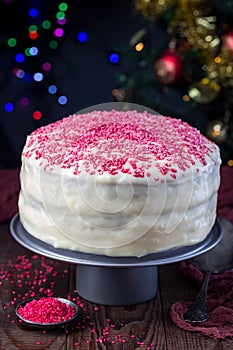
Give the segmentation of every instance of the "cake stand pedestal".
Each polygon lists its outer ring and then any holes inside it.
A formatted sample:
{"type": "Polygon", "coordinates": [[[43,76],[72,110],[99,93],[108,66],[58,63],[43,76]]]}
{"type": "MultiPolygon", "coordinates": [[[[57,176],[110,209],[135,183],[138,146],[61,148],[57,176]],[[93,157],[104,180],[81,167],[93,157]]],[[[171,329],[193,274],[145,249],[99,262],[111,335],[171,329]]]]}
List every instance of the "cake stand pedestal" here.
{"type": "Polygon", "coordinates": [[[80,296],[89,301],[100,304],[109,305],[130,305],[140,303],[149,300],[155,296],[157,292],[158,274],[158,266],[188,259],[201,254],[205,253],[215,247],[220,241],[223,235],[223,226],[220,219],[217,219],[211,231],[208,235],[205,240],[195,245],[167,250],[162,252],[147,255],[140,258],[134,257],[112,257],[90,254],[64,249],[55,248],[51,245],[37,239],[25,230],[20,221],[18,213],[11,220],[10,227],[10,231],[15,240],[24,247],[32,251],[53,259],[75,264],[77,265],[76,282],[76,288],[80,296]]]}

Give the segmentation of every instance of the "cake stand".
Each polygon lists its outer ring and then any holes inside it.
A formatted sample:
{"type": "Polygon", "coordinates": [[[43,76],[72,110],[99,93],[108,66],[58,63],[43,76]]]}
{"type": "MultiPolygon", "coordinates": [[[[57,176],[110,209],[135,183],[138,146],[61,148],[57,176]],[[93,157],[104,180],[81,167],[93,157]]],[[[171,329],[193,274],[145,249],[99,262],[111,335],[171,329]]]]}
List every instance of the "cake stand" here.
{"type": "Polygon", "coordinates": [[[55,248],[51,245],[37,239],[25,230],[20,221],[18,213],[12,219],[10,225],[10,231],[15,240],[24,247],[32,251],[53,259],[76,264],[76,288],[80,296],[89,301],[100,304],[109,305],[130,305],[140,303],[149,300],[155,296],[157,292],[158,274],[158,266],[171,263],[182,261],[207,252],[217,245],[220,241],[223,235],[223,226],[220,219],[217,219],[212,229],[206,238],[201,242],[194,245],[169,250],[144,256],[139,258],[135,257],[113,257],[83,253],[66,249],[55,248]]]}

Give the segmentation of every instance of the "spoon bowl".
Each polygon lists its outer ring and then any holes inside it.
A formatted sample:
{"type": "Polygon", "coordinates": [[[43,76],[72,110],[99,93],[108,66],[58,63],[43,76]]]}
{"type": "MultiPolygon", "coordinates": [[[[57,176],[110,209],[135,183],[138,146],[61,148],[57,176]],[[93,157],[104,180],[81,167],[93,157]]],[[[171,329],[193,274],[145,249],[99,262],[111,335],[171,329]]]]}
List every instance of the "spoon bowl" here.
{"type": "Polygon", "coordinates": [[[41,297],[36,298],[32,298],[24,301],[18,304],[15,310],[16,315],[21,323],[26,326],[34,328],[44,328],[42,329],[56,328],[68,325],[70,323],[75,320],[75,319],[78,315],[79,312],[78,307],[75,303],[67,299],[56,297],[51,297],[55,300],[65,304],[74,310],[73,315],[67,319],[61,321],[47,322],[42,322],[30,321],[32,320],[26,318],[21,315],[20,310],[23,307],[34,300],[39,301],[43,298],[50,298],[48,297],[41,297]]]}

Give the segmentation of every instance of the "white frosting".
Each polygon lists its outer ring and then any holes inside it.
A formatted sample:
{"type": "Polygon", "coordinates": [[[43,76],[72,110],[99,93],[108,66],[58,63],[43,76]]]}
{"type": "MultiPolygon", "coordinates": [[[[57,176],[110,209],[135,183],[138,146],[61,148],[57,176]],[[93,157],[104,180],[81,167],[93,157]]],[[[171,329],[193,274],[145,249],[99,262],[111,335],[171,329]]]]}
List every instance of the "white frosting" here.
{"type": "MultiPolygon", "coordinates": [[[[20,219],[27,232],[57,248],[65,248],[84,252],[114,256],[140,256],[176,247],[191,245],[203,240],[210,231],[216,218],[217,193],[219,185],[219,167],[221,162],[218,147],[201,135],[199,140],[202,146],[199,157],[195,148],[195,157],[190,158],[192,163],[183,168],[182,163],[171,161],[171,156],[157,158],[148,151],[148,139],[141,143],[123,138],[119,143],[111,139],[111,133],[108,133],[109,140],[104,133],[94,144],[83,145],[79,142],[67,145],[67,138],[58,137],[60,131],[72,121],[72,127],[68,131],[83,137],[92,129],[87,117],[99,124],[104,121],[101,111],[86,115],[85,127],[82,116],[71,116],[56,123],[40,129],[28,136],[22,155],[22,164],[20,176],[21,188],[19,199],[19,209],[20,219]],[[123,157],[126,153],[130,155],[124,165],[119,166],[116,173],[112,174],[112,163],[107,167],[101,168],[101,162],[108,160],[110,154],[118,158],[123,157]],[[65,161],[76,148],[77,152],[73,158],[78,166],[64,167],[65,161]],[[59,145],[53,148],[54,154],[48,153],[48,138],[59,145]],[[164,175],[161,171],[161,166],[170,161],[169,170],[164,175]],[[131,160],[138,158],[136,169],[145,170],[142,175],[135,171],[135,165],[131,160]],[[128,173],[123,172],[127,166],[131,169],[128,173]],[[99,164],[94,164],[95,154],[99,164]],[[129,150],[130,146],[133,150],[131,157],[129,150]],[[99,152],[105,152],[99,158],[99,152]],[[62,153],[65,147],[67,153],[62,153]],[[75,119],[76,129],[73,128],[75,119]],[[42,154],[37,152],[43,150],[42,154]]],[[[129,116],[136,126],[143,124],[144,130],[151,130],[155,116],[134,113],[129,116]],[[141,122],[137,124],[137,116],[141,122]]],[[[112,111],[110,116],[119,117],[122,123],[126,114],[112,111]]],[[[184,125],[184,133],[190,135],[191,126],[184,125]]],[[[182,147],[189,146],[186,138],[182,147]]],[[[178,146],[174,144],[174,148],[178,151],[178,146]]],[[[182,151],[178,154],[182,158],[182,151]]],[[[174,133],[173,139],[177,137],[174,133]]],[[[180,120],[179,125],[183,126],[180,120]]]]}

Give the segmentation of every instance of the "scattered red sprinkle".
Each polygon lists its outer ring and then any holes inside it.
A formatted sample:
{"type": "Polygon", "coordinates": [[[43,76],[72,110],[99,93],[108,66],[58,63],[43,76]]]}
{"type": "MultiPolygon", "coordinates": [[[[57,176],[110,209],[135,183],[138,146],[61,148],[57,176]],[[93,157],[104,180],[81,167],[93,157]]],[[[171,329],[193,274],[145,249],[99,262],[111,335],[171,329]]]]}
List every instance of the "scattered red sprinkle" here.
{"type": "MultiPolygon", "coordinates": [[[[40,295],[48,298],[49,294],[54,292],[55,285],[59,284],[64,271],[60,269],[60,263],[56,261],[37,254],[19,255],[0,264],[0,279],[1,283],[7,291],[10,283],[10,288],[9,295],[13,298],[3,305],[5,316],[10,323],[14,324],[15,320],[14,312],[15,304],[32,297],[40,295]]],[[[71,300],[78,305],[81,310],[82,316],[75,324],[71,325],[69,329],[65,329],[64,332],[81,331],[89,332],[85,343],[89,344],[95,340],[97,347],[112,348],[114,344],[120,344],[120,347],[128,348],[128,343],[130,348],[134,346],[137,340],[140,340],[140,336],[136,336],[135,334],[131,334],[128,339],[123,338],[123,332],[119,326],[114,324],[113,320],[109,318],[106,319],[106,323],[104,327],[99,327],[95,328],[95,323],[92,317],[89,313],[91,305],[87,306],[80,298],[77,293],[77,290],[73,290],[72,293],[67,295],[66,298],[71,300]]],[[[44,329],[41,333],[41,339],[37,343],[35,340],[35,346],[43,344],[48,347],[55,340],[46,338],[48,335],[44,329]]],[[[137,346],[140,347],[147,346],[146,350],[151,350],[155,348],[154,344],[141,341],[137,346]]],[[[98,306],[93,305],[92,315],[94,311],[101,311],[98,306]]],[[[80,346],[80,342],[75,341],[74,345],[76,348],[80,346]]],[[[120,327],[125,327],[122,321],[120,327]]],[[[18,323],[22,324],[21,319],[18,323]]]]}
{"type": "Polygon", "coordinates": [[[35,130],[29,137],[23,153],[23,157],[36,159],[46,170],[52,170],[55,165],[65,169],[71,169],[74,175],[78,175],[83,172],[91,175],[108,173],[114,176],[120,172],[140,178],[150,177],[156,167],[162,176],[169,174],[175,180],[177,168],[184,172],[199,161],[202,167],[207,164],[207,159],[213,162],[212,155],[217,146],[205,137],[196,129],[179,119],[157,115],[152,115],[146,112],[140,113],[133,111],[122,112],[114,110],[110,111],[96,111],[81,115],[75,114],[35,130]]]}

